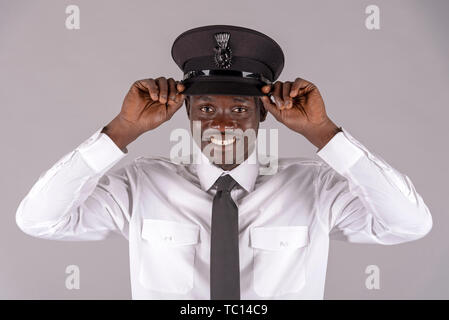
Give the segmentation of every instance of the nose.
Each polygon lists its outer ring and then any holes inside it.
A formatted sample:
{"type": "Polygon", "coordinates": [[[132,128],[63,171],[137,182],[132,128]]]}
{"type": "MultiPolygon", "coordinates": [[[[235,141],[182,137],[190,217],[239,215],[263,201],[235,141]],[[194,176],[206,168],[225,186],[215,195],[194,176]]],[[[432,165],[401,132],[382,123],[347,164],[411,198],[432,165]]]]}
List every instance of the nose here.
{"type": "Polygon", "coordinates": [[[237,122],[233,120],[229,119],[222,118],[220,119],[214,119],[210,125],[210,128],[216,129],[220,131],[220,132],[224,134],[225,132],[225,130],[234,130],[238,128],[237,126],[237,122]]]}

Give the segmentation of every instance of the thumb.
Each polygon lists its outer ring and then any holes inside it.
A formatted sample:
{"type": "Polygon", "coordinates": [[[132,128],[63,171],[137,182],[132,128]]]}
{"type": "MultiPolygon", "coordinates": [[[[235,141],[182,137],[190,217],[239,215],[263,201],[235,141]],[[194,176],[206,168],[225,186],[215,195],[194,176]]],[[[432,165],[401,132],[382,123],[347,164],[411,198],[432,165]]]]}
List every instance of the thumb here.
{"type": "Polygon", "coordinates": [[[181,92],[185,90],[185,86],[181,81],[177,81],[176,87],[179,92],[181,92]]]}

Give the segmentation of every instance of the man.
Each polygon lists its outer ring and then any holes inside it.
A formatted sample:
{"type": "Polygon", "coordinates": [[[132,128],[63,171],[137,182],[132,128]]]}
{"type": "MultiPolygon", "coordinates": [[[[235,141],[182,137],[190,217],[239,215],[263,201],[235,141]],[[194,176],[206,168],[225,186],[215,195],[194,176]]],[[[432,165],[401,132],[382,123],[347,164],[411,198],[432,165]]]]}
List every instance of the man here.
{"type": "Polygon", "coordinates": [[[330,238],[359,243],[397,244],[422,238],[431,230],[432,220],[429,210],[409,179],[366,148],[343,128],[338,126],[327,116],[323,100],[316,86],[300,77],[293,81],[275,82],[285,64],[281,48],[270,38],[254,30],[240,27],[219,25],[196,28],[185,32],[176,39],[171,54],[184,73],[183,82],[161,77],[136,81],[126,95],[120,114],[43,174],[20,204],[16,217],[18,226],[26,233],[41,238],[67,240],[101,240],[111,232],[119,232],[129,241],[132,293],[134,299],[322,299],[330,238]],[[202,138],[193,144],[195,151],[187,164],[162,157],[138,158],[128,165],[116,170],[109,169],[127,154],[127,146],[145,132],[153,130],[171,118],[185,100],[193,134],[195,124],[199,124],[202,138]],[[267,111],[289,128],[308,139],[317,149],[318,159],[280,159],[277,173],[260,175],[263,164],[259,163],[254,141],[241,133],[258,132],[259,122],[265,119],[267,111]],[[237,146],[243,144],[239,152],[237,146]]]}

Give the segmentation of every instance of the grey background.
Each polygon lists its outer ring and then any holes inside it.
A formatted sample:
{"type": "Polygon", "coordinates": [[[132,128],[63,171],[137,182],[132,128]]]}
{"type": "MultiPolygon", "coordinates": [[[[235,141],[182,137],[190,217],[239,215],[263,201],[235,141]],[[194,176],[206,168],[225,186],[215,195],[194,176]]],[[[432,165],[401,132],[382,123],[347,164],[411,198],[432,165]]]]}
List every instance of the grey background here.
{"type": "MultiPolygon", "coordinates": [[[[448,214],[446,209],[449,153],[447,145],[448,69],[448,1],[260,1],[103,1],[2,1],[0,5],[0,38],[1,168],[0,191],[2,203],[0,218],[0,299],[55,299],[130,299],[130,288],[127,241],[117,236],[101,242],[64,242],[43,240],[27,236],[15,226],[15,213],[18,205],[42,172],[108,122],[119,112],[123,98],[133,81],[144,78],[163,76],[180,79],[181,73],[170,57],[171,44],[180,33],[190,28],[210,24],[233,24],[254,28],[276,39],[285,52],[286,62],[280,81],[293,80],[299,76],[316,83],[324,98],[329,116],[366,146],[410,178],[432,212],[435,226],[428,236],[418,241],[394,246],[358,245],[332,241],[326,284],[325,299],[386,299],[449,298],[448,214]],[[380,6],[381,30],[371,32],[365,28],[365,7],[371,4],[380,6]],[[65,267],[72,263],[81,268],[81,290],[65,289],[65,267]],[[65,7],[76,3],[81,9],[81,30],[65,29],[65,7]],[[371,264],[378,265],[381,273],[380,290],[366,290],[364,269],[371,264]]],[[[186,112],[183,107],[172,119],[154,131],[147,133],[129,147],[129,154],[119,166],[141,155],[169,155],[169,132],[176,127],[188,128],[186,112]]],[[[262,128],[279,128],[281,156],[313,156],[316,149],[307,140],[278,123],[269,115],[262,128]]]]}

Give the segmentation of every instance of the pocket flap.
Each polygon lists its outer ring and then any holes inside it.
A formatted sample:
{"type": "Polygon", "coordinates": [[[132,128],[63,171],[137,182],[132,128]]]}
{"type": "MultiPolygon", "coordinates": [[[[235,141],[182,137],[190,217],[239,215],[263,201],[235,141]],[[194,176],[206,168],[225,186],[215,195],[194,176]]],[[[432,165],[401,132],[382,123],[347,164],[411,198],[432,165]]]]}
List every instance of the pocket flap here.
{"type": "Polygon", "coordinates": [[[167,220],[149,219],[144,219],[142,229],[142,238],[150,241],[156,243],[170,246],[191,245],[199,242],[199,232],[200,230],[198,225],[181,223],[167,220]]]}
{"type": "Polygon", "coordinates": [[[250,246],[254,248],[276,251],[283,250],[289,250],[299,248],[307,245],[309,241],[308,232],[308,226],[277,226],[275,227],[255,227],[250,229],[250,246]]]}

